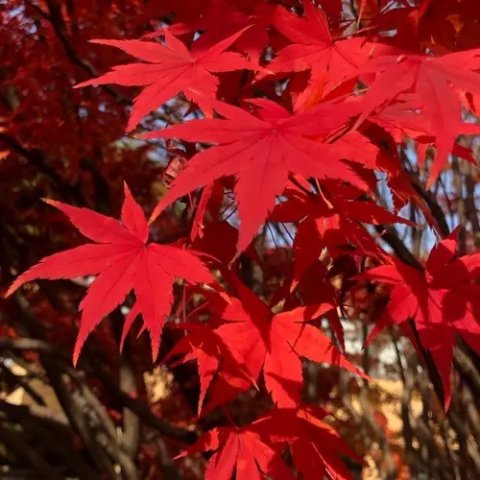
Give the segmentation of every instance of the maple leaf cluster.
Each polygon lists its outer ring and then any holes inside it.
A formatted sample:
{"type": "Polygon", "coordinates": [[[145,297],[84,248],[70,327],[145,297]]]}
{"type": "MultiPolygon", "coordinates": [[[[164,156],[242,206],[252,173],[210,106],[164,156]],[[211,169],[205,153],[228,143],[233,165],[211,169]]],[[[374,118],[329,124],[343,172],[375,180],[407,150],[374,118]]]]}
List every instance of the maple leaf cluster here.
{"type": "Polygon", "coordinates": [[[449,236],[417,187],[433,188],[448,167],[450,154],[474,164],[473,154],[458,137],[480,133],[475,120],[480,84],[480,49],[471,47],[454,20],[460,15],[453,2],[422,0],[414,8],[405,2],[362,0],[357,15],[342,8],[342,2],[304,0],[295,2],[209,0],[205,2],[163,2],[164,13],[174,13],[173,19],[141,39],[93,40],[96,44],[117,48],[136,60],[115,66],[107,73],[75,86],[113,85],[142,87],[132,106],[126,131],[142,141],[155,141],[172,156],[184,158],[173,172],[173,180],[148,219],[126,186],[120,220],[50,199],[46,202],[61,211],[90,243],[46,257],[15,280],[6,295],[32,280],[95,276],[80,304],[81,319],[72,361],[78,362],[83,344],[94,328],[119,305],[127,304],[122,343],[138,317],[150,338],[153,358],[157,359],[164,327],[180,330],[185,333],[162,361],[197,362],[200,380],[199,416],[224,405],[248,391],[264,389],[270,397],[272,409],[248,425],[215,428],[206,432],[189,452],[214,451],[207,468],[206,479],[295,478],[282,454],[288,446],[294,466],[304,478],[351,478],[340,457],[354,455],[322,418],[328,413],[302,401],[302,359],[339,366],[364,382],[370,378],[347,358],[342,320],[348,317],[347,286],[367,280],[390,285],[389,300],[368,341],[389,325],[400,325],[422,356],[430,356],[439,373],[446,407],[451,400],[450,373],[455,342],[458,336],[480,353],[479,254],[457,254],[456,230],[449,236]],[[273,227],[272,242],[284,231],[290,240],[289,268],[277,290],[262,298],[241,280],[242,259],[257,260],[256,239],[273,227]],[[414,205],[426,218],[437,241],[424,264],[393,254],[385,239],[391,225],[415,227],[415,223],[400,214],[406,204],[414,205]],[[170,244],[149,241],[149,228],[169,213],[175,202],[183,203],[192,221],[188,235],[170,244]],[[182,290],[202,300],[180,320],[171,314],[179,278],[188,284],[182,290]],[[427,22],[437,14],[457,32],[450,41],[427,22]],[[181,99],[183,118],[170,118],[168,104],[181,99]],[[415,158],[418,175],[414,178],[403,156],[407,147],[415,158]],[[382,203],[380,188],[387,189],[392,202],[382,203]],[[341,289],[332,279],[342,277],[341,289]]]}

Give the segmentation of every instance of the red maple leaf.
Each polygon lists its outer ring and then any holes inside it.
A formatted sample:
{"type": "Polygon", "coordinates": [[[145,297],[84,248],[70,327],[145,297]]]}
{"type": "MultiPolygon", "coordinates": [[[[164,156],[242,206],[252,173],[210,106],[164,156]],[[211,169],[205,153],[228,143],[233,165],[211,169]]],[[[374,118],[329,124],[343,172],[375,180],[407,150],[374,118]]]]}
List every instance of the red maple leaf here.
{"type": "Polygon", "coordinates": [[[285,36],[290,42],[287,46],[280,50],[267,68],[273,72],[294,72],[311,71],[310,86],[302,95],[308,96],[311,88],[325,87],[327,92],[357,71],[359,65],[366,56],[367,49],[363,47],[364,38],[347,38],[335,40],[330,31],[326,15],[309,0],[303,0],[304,17],[300,17],[279,6],[273,18],[273,24],[277,30],[285,36]]]}
{"type": "Polygon", "coordinates": [[[323,409],[308,405],[303,405],[299,408],[281,408],[273,410],[263,417],[252,424],[250,428],[260,434],[261,438],[277,447],[283,448],[287,444],[290,449],[294,463],[304,480],[314,480],[326,477],[336,480],[348,480],[352,478],[349,470],[342,460],[342,456],[361,462],[360,458],[343,442],[336,431],[330,426],[321,420],[327,413],[323,409]]]}
{"type": "Polygon", "coordinates": [[[410,222],[387,211],[372,201],[361,200],[362,192],[353,187],[343,186],[338,181],[323,181],[322,186],[322,191],[320,195],[310,194],[297,188],[289,188],[285,190],[286,201],[277,205],[270,218],[274,221],[286,223],[298,223],[296,232],[292,247],[295,253],[295,261],[293,279],[291,290],[295,288],[304,273],[319,256],[324,247],[328,248],[331,255],[335,257],[344,254],[366,256],[382,256],[382,251],[362,223],[378,225],[399,222],[409,224],[410,222]]]}
{"type": "MultiPolygon", "coordinates": [[[[401,144],[405,137],[413,139],[417,142],[418,156],[417,161],[420,167],[424,165],[425,155],[420,154],[428,145],[436,143],[436,132],[425,109],[420,108],[421,102],[415,94],[402,94],[398,100],[369,116],[368,121],[378,125],[391,135],[397,143],[401,144]]],[[[460,134],[475,135],[480,133],[479,125],[462,121],[461,116],[460,104],[451,109],[452,116],[449,127],[454,139],[460,134]]],[[[454,142],[451,148],[451,153],[466,160],[475,165],[476,161],[472,155],[471,150],[454,142]]],[[[437,159],[430,174],[431,179],[437,176],[443,166],[437,159]]],[[[391,176],[398,167],[391,164],[387,170],[391,176]]]]}
{"type": "Polygon", "coordinates": [[[250,290],[237,281],[236,285],[240,295],[240,300],[233,298],[222,314],[222,319],[228,322],[215,330],[229,347],[235,358],[247,368],[253,378],[257,379],[262,369],[266,387],[278,407],[293,407],[299,404],[302,384],[302,357],[318,362],[324,362],[339,366],[357,374],[363,375],[361,371],[346,359],[321,330],[306,322],[322,316],[334,307],[330,304],[323,304],[300,307],[276,315],[250,290]]]}
{"type": "Polygon", "coordinates": [[[170,189],[154,210],[150,222],[172,201],[199,187],[209,184],[220,177],[234,175],[237,180],[235,190],[241,226],[237,248],[240,252],[245,249],[275,203],[275,198],[283,192],[289,173],[322,178],[339,178],[365,189],[365,184],[342,159],[344,158],[344,144],[336,153],[335,146],[321,143],[318,139],[343,125],[349,117],[349,113],[333,104],[324,104],[307,112],[291,114],[275,102],[263,99],[253,99],[248,102],[258,108],[258,115],[254,115],[242,109],[224,104],[218,110],[227,119],[204,119],[191,121],[147,134],[145,138],[180,138],[187,141],[215,143],[219,145],[201,151],[191,158],[182,172],[177,176],[170,189]]]}
{"type": "MultiPolygon", "coordinates": [[[[436,140],[437,154],[430,173],[429,186],[437,178],[454,146],[456,138],[460,132],[474,134],[480,132],[475,126],[461,122],[462,109],[458,91],[480,94],[480,76],[473,71],[480,69],[480,49],[453,53],[438,57],[419,55],[398,55],[380,56],[369,61],[361,68],[361,72],[376,75],[370,83],[369,89],[363,98],[362,114],[358,122],[364,119],[378,107],[383,106],[394,100],[401,94],[414,91],[417,95],[408,97],[411,102],[413,98],[412,110],[418,110],[419,104],[424,115],[428,118],[429,128],[436,140]]],[[[393,118],[393,123],[398,120],[393,118]]]]}
{"type": "Polygon", "coordinates": [[[249,425],[242,427],[223,427],[215,428],[205,433],[196,444],[176,458],[197,452],[215,452],[209,461],[205,475],[206,480],[230,480],[235,472],[237,480],[262,479],[266,477],[276,480],[291,480],[295,478],[282,460],[281,453],[287,445],[290,449],[294,463],[305,480],[311,480],[326,477],[336,480],[348,480],[352,478],[341,458],[342,454],[354,460],[360,460],[340,438],[332,428],[321,420],[326,414],[322,409],[310,406],[304,406],[300,408],[276,409],[249,425]]]}
{"type": "Polygon", "coordinates": [[[277,480],[296,480],[293,475],[282,461],[279,451],[263,441],[259,434],[246,427],[242,428],[220,427],[209,431],[202,436],[193,447],[182,453],[178,458],[196,452],[202,452],[215,451],[208,464],[205,474],[205,480],[231,480],[234,473],[237,480],[261,480],[266,477],[277,480]]]}
{"type": "Polygon", "coordinates": [[[206,408],[207,412],[214,407],[224,403],[236,396],[240,391],[248,389],[254,381],[245,367],[235,359],[220,335],[208,325],[183,323],[176,326],[190,332],[180,339],[164,359],[167,362],[178,357],[182,359],[169,364],[172,365],[181,362],[196,361],[200,380],[200,392],[198,404],[198,414],[201,413],[208,390],[211,385],[211,400],[206,408]]]}
{"type": "Polygon", "coordinates": [[[382,317],[370,334],[369,342],[388,324],[404,324],[411,319],[414,320],[422,346],[430,351],[441,377],[445,394],[445,403],[448,407],[451,398],[450,373],[455,337],[459,335],[477,351],[480,346],[480,325],[477,320],[480,314],[480,286],[473,281],[480,276],[480,254],[458,257],[456,253],[456,231],[432,249],[427,260],[425,270],[413,268],[394,258],[391,264],[377,267],[366,272],[363,277],[392,285],[389,302],[382,317]]]}
{"type": "MultiPolygon", "coordinates": [[[[195,42],[198,47],[207,47],[249,26],[249,28],[236,43],[237,48],[252,58],[258,58],[269,41],[268,29],[275,6],[270,4],[267,0],[211,0],[198,8],[197,4],[188,6],[185,11],[181,11],[182,7],[178,7],[178,2],[173,0],[170,11],[175,12],[176,23],[167,28],[173,33],[177,32],[181,34],[203,31],[202,36],[195,42]]],[[[157,36],[159,32],[155,32],[146,36],[157,36]]],[[[162,0],[162,7],[166,2],[162,0]]]]}
{"type": "Polygon", "coordinates": [[[126,86],[145,86],[142,91],[136,98],[126,131],[133,130],[143,117],[181,92],[190,100],[198,104],[201,109],[210,116],[213,112],[219,80],[213,73],[217,73],[247,69],[257,69],[256,65],[239,53],[225,51],[241,36],[245,28],[205,50],[196,47],[195,41],[191,51],[179,40],[168,31],[164,30],[166,46],[156,42],[136,40],[91,40],[95,43],[116,47],[146,62],[115,66],[113,70],[100,77],[76,85],[77,88],[91,85],[116,84],[126,86]]]}
{"type": "Polygon", "coordinates": [[[10,295],[24,283],[37,279],[51,279],[70,278],[89,275],[98,275],[91,284],[79,307],[82,312],[79,331],[72,360],[76,364],[83,345],[88,335],[100,321],[119,305],[130,291],[134,291],[136,300],[130,315],[131,320],[141,312],[146,327],[150,333],[153,358],[157,355],[163,326],[170,311],[173,299],[172,284],[177,276],[193,283],[210,283],[213,277],[194,252],[172,245],[162,245],[147,242],[149,233],[146,218],[125,184],[125,199],[121,214],[121,222],[88,209],[71,206],[57,201],[47,200],[47,203],[62,211],[83,235],[97,243],[90,243],[43,258],[40,262],[19,276],[13,283],[5,295],[10,295]]]}

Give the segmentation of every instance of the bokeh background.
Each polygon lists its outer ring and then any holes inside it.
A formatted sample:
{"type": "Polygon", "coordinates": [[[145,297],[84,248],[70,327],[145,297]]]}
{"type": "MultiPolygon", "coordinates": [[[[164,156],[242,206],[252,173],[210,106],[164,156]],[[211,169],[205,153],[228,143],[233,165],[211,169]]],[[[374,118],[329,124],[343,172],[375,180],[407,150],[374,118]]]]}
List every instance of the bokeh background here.
{"type": "MultiPolygon", "coordinates": [[[[182,163],[182,156],[167,156],[158,144],[143,142],[123,134],[135,90],[112,87],[73,89],[75,84],[103,73],[111,66],[127,60],[118,50],[87,43],[92,38],[139,38],[168,20],[174,2],[153,0],[0,0],[0,279],[3,292],[15,276],[46,255],[83,242],[63,216],[41,201],[45,197],[95,209],[110,216],[119,214],[124,179],[146,212],[150,211],[182,163]]],[[[159,362],[152,365],[147,338],[131,336],[121,356],[118,347],[125,310],[119,309],[99,326],[86,344],[77,370],[72,367],[71,354],[78,323],[77,306],[88,280],[35,282],[8,300],[0,300],[0,479],[200,479],[206,459],[199,455],[176,461],[171,459],[196,438],[196,431],[222,422],[220,411],[193,423],[199,387],[195,364],[171,366],[159,362]]],[[[350,464],[355,479],[480,479],[480,360],[464,346],[457,350],[453,375],[456,387],[450,409],[445,413],[414,350],[396,330],[387,330],[367,350],[360,347],[385,304],[389,292],[365,283],[347,292],[351,319],[345,322],[349,356],[376,379],[368,384],[331,368],[305,363],[305,400],[325,406],[335,413],[327,418],[355,450],[366,457],[364,465],[350,464]]],[[[466,226],[462,239],[463,249],[480,246],[480,230],[477,207],[477,174],[474,168],[453,158],[452,168],[445,173],[434,192],[449,221],[466,226]]],[[[246,257],[243,270],[257,290],[267,298],[281,282],[290,261],[289,239],[267,231],[255,264],[246,257]]],[[[190,220],[181,207],[155,224],[154,239],[170,242],[186,234],[190,220]]],[[[404,228],[400,233],[415,255],[422,258],[432,239],[427,230],[404,228]]],[[[180,98],[143,121],[146,129],[184,114],[185,106],[180,98]]],[[[263,403],[253,392],[240,397],[232,407],[237,417],[252,418],[263,403]]],[[[469,33],[456,28],[459,48],[478,47],[480,28],[476,20],[469,22],[469,33]]],[[[437,6],[418,28],[428,33],[430,26],[461,1],[437,2],[437,6]]],[[[166,331],[161,356],[166,353],[179,332],[166,331]]],[[[324,283],[324,271],[311,271],[313,285],[324,283]]],[[[218,239],[203,239],[213,250],[223,248],[218,239]]],[[[235,235],[235,228],[225,224],[225,238],[235,235]]],[[[415,157],[406,155],[415,170],[415,157]]],[[[479,16],[476,2],[471,13],[479,16]]],[[[412,208],[413,220],[421,221],[412,208]]]]}

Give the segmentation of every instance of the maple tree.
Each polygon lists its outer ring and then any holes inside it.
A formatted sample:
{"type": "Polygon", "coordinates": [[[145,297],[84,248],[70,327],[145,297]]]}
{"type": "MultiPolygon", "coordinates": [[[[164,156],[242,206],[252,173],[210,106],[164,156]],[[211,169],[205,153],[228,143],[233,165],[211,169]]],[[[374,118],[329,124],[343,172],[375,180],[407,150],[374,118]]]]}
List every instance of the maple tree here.
{"type": "Polygon", "coordinates": [[[153,478],[260,479],[369,478],[367,464],[373,463],[381,478],[476,478],[480,473],[480,431],[476,420],[480,407],[480,229],[477,202],[480,71],[479,11],[474,0],[312,0],[102,1],[14,0],[0,3],[0,37],[3,54],[0,115],[1,265],[2,280],[0,364],[6,390],[21,387],[34,403],[24,409],[5,395],[0,400],[0,441],[10,470],[25,464],[43,478],[153,478]],[[45,414],[46,400],[31,385],[36,380],[48,386],[59,410],[58,418],[45,414]],[[394,401],[403,427],[395,432],[386,414],[388,403],[394,401]],[[396,397],[381,386],[389,380],[401,388],[396,397]],[[37,450],[32,443],[35,435],[51,439],[37,450]]]}

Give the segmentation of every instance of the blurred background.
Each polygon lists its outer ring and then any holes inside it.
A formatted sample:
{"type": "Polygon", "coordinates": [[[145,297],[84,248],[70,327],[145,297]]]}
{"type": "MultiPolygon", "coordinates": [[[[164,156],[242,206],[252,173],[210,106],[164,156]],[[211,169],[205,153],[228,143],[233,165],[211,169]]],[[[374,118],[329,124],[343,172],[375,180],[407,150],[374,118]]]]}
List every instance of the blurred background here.
{"type": "MultiPolygon", "coordinates": [[[[172,2],[137,0],[0,0],[0,279],[3,292],[15,276],[47,255],[83,242],[63,216],[42,202],[44,196],[117,216],[123,196],[123,180],[127,181],[134,195],[148,213],[182,164],[182,156],[166,155],[158,144],[142,142],[123,134],[135,90],[113,87],[74,89],[75,84],[103,73],[111,66],[127,60],[120,51],[87,43],[92,38],[139,38],[168,20],[172,2]]],[[[204,428],[222,423],[222,413],[215,412],[194,423],[199,386],[196,366],[191,363],[174,367],[159,362],[152,365],[147,338],[131,335],[121,356],[118,347],[125,310],[119,309],[98,327],[87,342],[77,369],[72,368],[71,354],[78,326],[77,306],[88,280],[41,282],[31,283],[9,300],[0,300],[0,479],[201,479],[206,458],[199,455],[176,461],[172,458],[204,428]]],[[[361,479],[480,479],[480,360],[464,347],[457,349],[454,362],[454,393],[451,408],[445,413],[413,348],[396,330],[387,330],[368,349],[360,347],[386,302],[389,292],[367,283],[348,290],[349,319],[344,321],[349,355],[376,379],[368,384],[332,368],[305,363],[305,400],[327,407],[334,413],[327,418],[358,453],[365,456],[365,465],[351,464],[352,476],[361,479]]],[[[463,249],[480,246],[475,170],[453,158],[452,168],[442,178],[434,192],[449,221],[467,226],[462,238],[463,249]]],[[[279,231],[261,236],[256,261],[245,257],[242,271],[256,291],[267,298],[280,285],[291,261],[290,239],[279,231]]],[[[171,242],[187,233],[191,220],[181,207],[155,224],[154,239],[171,242]]],[[[398,233],[420,259],[433,239],[424,230],[404,228],[398,233]]],[[[230,407],[236,418],[253,418],[264,402],[253,392],[241,397],[230,407]]],[[[179,98],[143,122],[144,129],[183,115],[185,106],[179,98]]],[[[224,245],[203,239],[215,255],[235,236],[235,229],[225,222],[224,245]]],[[[161,357],[181,333],[165,331],[161,357]]],[[[313,286],[326,283],[325,272],[319,267],[311,272],[313,286]]],[[[413,206],[408,213],[417,223],[421,219],[413,206]]],[[[333,283],[330,287],[343,291],[343,285],[333,283]]]]}

